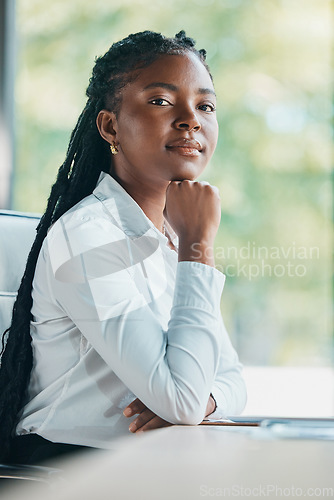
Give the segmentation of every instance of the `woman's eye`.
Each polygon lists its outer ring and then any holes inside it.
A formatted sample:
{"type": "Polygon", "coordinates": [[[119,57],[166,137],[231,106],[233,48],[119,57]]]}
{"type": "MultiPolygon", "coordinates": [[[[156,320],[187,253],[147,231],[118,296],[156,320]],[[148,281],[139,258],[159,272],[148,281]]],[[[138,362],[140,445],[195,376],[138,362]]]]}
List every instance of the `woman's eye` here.
{"type": "Polygon", "coordinates": [[[154,99],[150,101],[151,104],[159,106],[168,106],[169,104],[170,103],[166,100],[161,98],[156,98],[158,99],[154,99]]]}
{"type": "Polygon", "coordinates": [[[212,112],[216,111],[216,109],[214,105],[210,104],[205,104],[198,106],[198,110],[199,109],[206,112],[212,112]]]}

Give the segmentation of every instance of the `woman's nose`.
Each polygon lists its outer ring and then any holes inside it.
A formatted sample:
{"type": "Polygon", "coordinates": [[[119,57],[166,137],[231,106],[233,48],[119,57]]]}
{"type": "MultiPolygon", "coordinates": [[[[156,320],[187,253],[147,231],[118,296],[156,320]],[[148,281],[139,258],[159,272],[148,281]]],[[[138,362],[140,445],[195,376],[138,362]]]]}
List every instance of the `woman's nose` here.
{"type": "Polygon", "coordinates": [[[195,111],[190,109],[188,110],[183,110],[179,117],[175,120],[174,125],[175,128],[190,131],[195,130],[193,131],[197,131],[201,129],[201,125],[198,119],[197,115],[195,111]]]}

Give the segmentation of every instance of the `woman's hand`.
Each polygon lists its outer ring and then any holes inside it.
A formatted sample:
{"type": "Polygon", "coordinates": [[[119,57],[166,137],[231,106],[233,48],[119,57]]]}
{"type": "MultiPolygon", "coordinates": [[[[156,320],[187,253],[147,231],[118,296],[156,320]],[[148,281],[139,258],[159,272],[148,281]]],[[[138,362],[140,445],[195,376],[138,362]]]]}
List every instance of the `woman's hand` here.
{"type": "MultiPolygon", "coordinates": [[[[130,432],[138,433],[150,430],[173,425],[169,422],[157,416],[154,412],[150,410],[137,398],[132,402],[124,409],[123,413],[127,418],[131,417],[136,414],[140,415],[130,424],[129,428],[130,432]]],[[[210,394],[206,409],[205,417],[209,415],[214,411],[215,407],[215,402],[210,394]]]]}
{"type": "Polygon", "coordinates": [[[219,193],[218,189],[207,183],[184,180],[185,181],[174,181],[169,184],[166,193],[166,203],[164,213],[165,217],[171,225],[179,238],[179,261],[195,261],[214,266],[213,249],[214,240],[219,226],[221,214],[221,209],[219,193]]]}
{"type": "Polygon", "coordinates": [[[126,407],[123,413],[126,417],[131,417],[136,414],[140,415],[130,424],[129,428],[130,432],[136,433],[159,428],[174,425],[159,417],[153,412],[150,410],[137,398],[126,407]]]}

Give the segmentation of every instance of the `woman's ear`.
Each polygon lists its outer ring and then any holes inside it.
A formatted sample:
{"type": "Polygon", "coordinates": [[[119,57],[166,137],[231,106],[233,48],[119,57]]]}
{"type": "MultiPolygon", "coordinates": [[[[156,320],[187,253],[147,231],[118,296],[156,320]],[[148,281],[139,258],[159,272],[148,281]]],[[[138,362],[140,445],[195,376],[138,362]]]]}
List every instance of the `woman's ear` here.
{"type": "Polygon", "coordinates": [[[109,144],[116,142],[116,134],[117,136],[116,127],[116,117],[114,113],[110,111],[104,109],[99,112],[96,120],[96,124],[100,134],[109,144]]]}

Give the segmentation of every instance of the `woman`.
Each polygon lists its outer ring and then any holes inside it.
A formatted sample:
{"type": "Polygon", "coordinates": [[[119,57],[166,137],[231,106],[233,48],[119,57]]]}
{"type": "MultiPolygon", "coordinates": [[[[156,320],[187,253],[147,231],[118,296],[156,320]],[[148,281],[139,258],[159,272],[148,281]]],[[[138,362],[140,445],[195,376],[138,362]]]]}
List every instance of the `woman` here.
{"type": "Polygon", "coordinates": [[[108,448],[113,439],[129,431],[137,432],[172,424],[199,424],[205,417],[214,419],[241,412],[245,403],[245,389],[237,356],[229,340],[220,315],[220,298],[225,277],[214,267],[213,243],[220,221],[220,203],[217,189],[194,180],[201,174],[214,152],[218,131],[215,109],[215,92],[203,50],[197,51],[192,40],[182,31],[173,39],[148,31],[132,35],[113,45],[105,55],[97,60],[87,91],[88,101],[72,134],[65,161],[52,188],[46,211],[41,219],[18,294],[0,373],[0,423],[1,448],[13,460],[38,461],[80,446],[108,448]],[[137,415],[130,425],[127,418],[137,415]]]}

